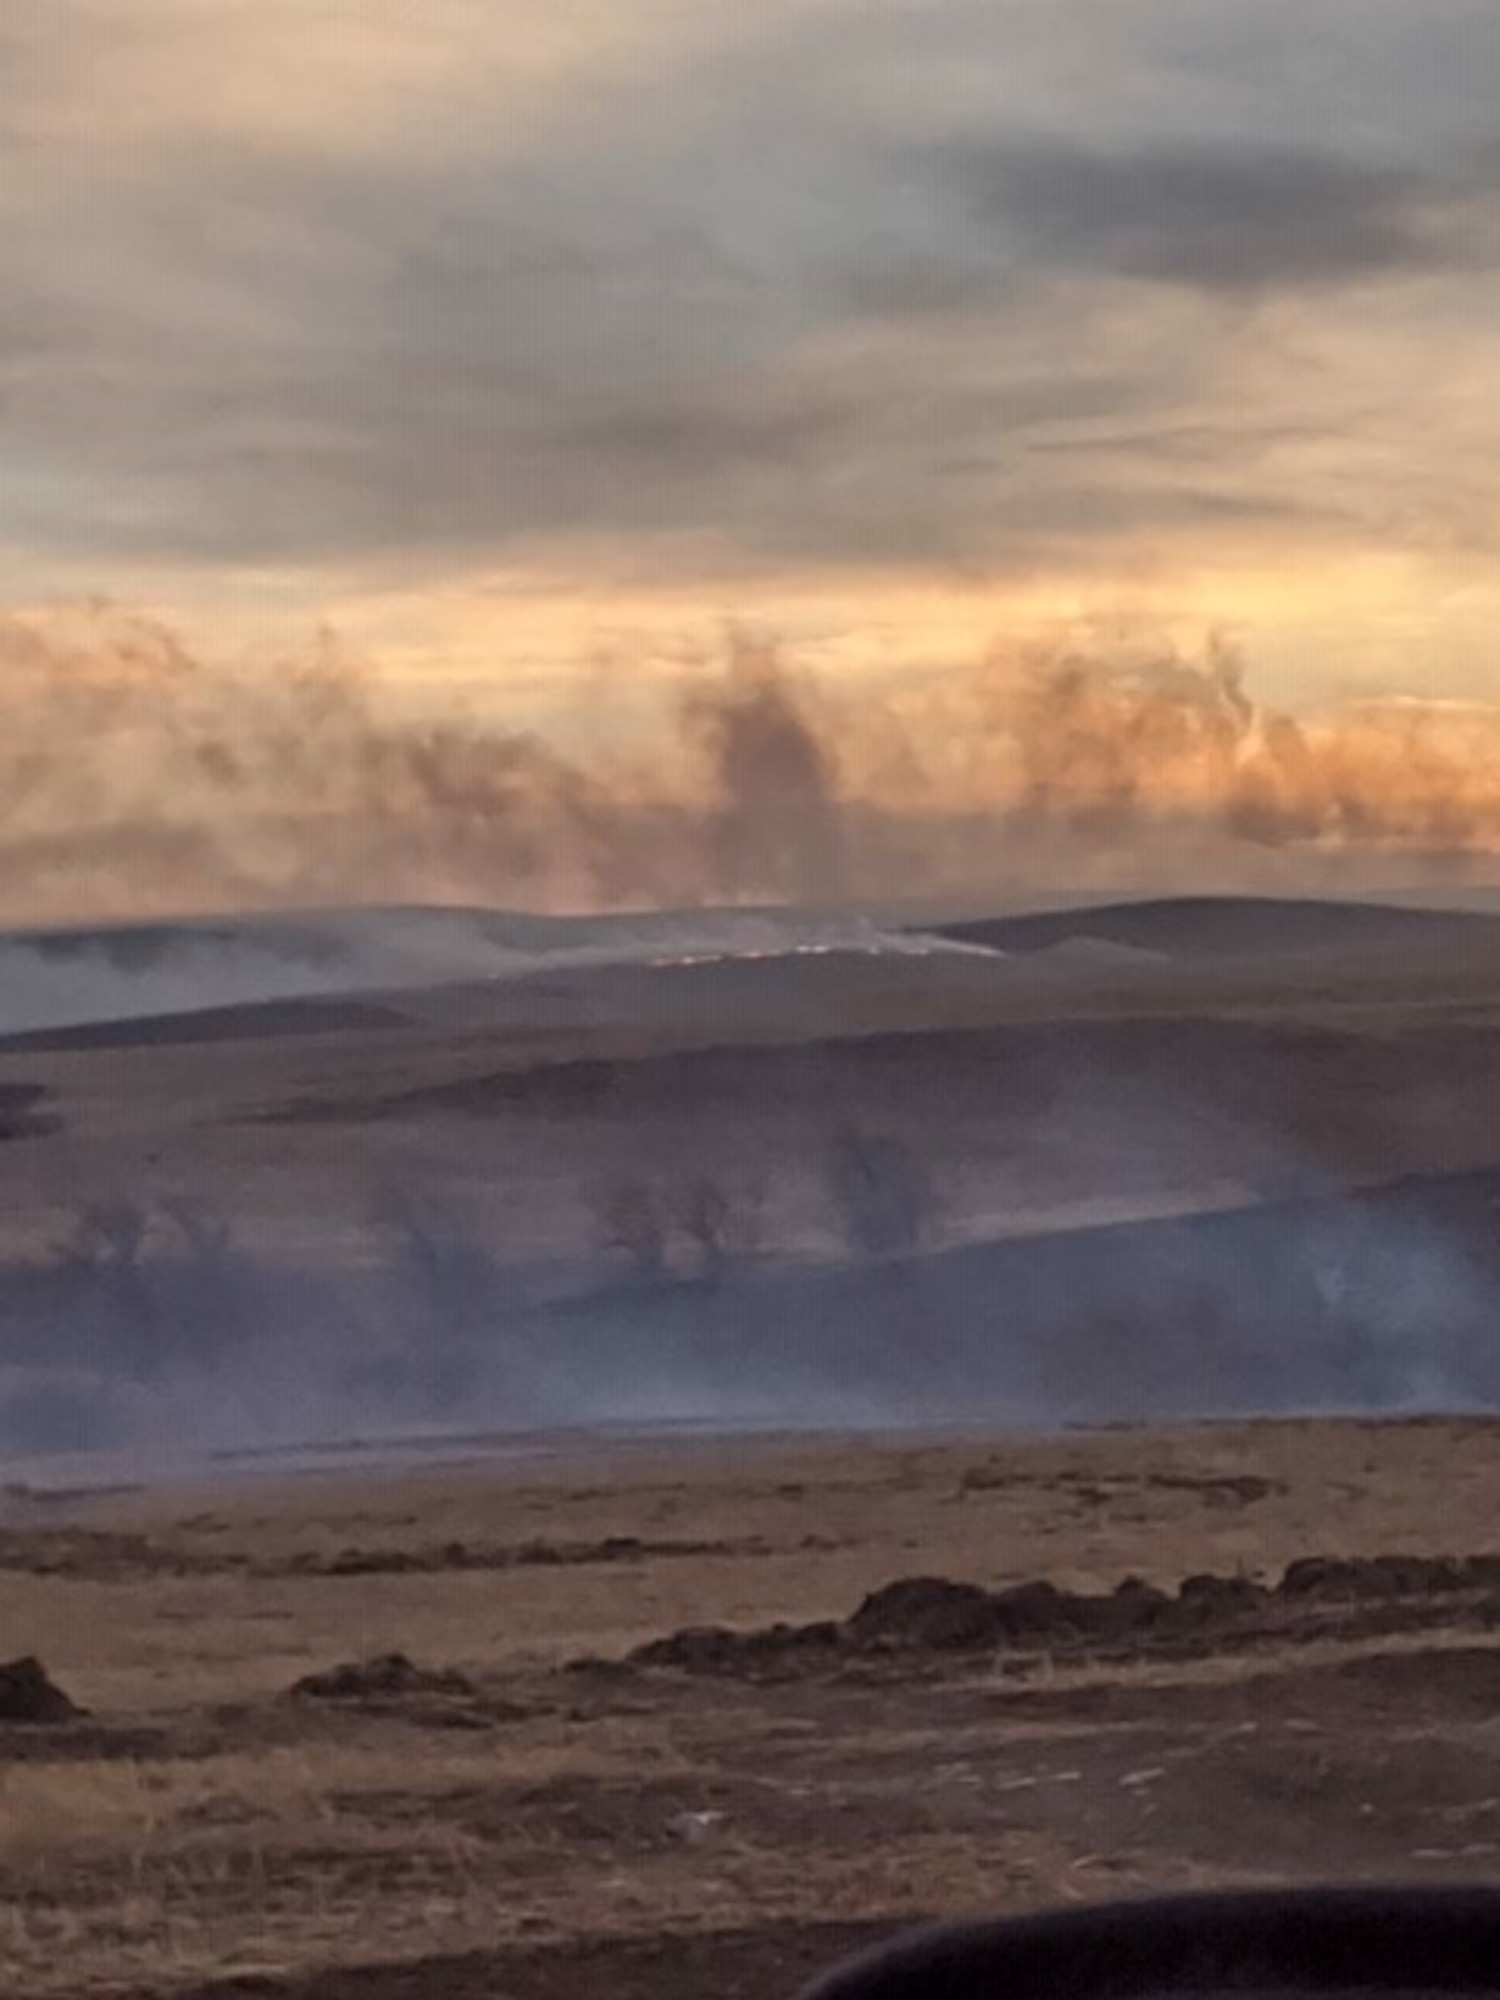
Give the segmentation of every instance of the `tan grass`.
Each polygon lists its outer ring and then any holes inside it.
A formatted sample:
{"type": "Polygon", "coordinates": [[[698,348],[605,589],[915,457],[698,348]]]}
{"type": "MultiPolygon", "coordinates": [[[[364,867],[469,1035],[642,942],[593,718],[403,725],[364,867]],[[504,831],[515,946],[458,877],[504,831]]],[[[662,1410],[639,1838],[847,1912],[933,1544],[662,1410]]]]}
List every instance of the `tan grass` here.
{"type": "MultiPolygon", "coordinates": [[[[577,1705],[571,1677],[548,1677],[547,1664],[580,1652],[611,1653],[682,1624],[839,1616],[893,1575],[928,1572],[995,1583],[1043,1573],[1070,1585],[1108,1586],[1129,1570],[1169,1583],[1196,1568],[1269,1574],[1303,1552],[1462,1551],[1486,1544],[1500,1512],[1500,1454],[1487,1424],[1282,1424],[896,1445],[784,1443],[484,1469],[125,1497],[92,1508],[86,1525],[145,1534],[157,1549],[271,1565],[300,1550],[637,1535],[733,1542],[739,1551],[574,1567],[365,1576],[0,1577],[0,1625],[14,1650],[35,1651],[104,1726],[149,1724],[163,1732],[161,1753],[111,1760],[0,1762],[0,1991],[79,1994],[128,1977],[170,1985],[216,1968],[249,1970],[418,1955],[591,1929],[602,1935],[753,1920],[1008,1906],[1196,1876],[1189,1861],[1095,1853],[1084,1836],[966,1828],[940,1799],[875,1847],[820,1834],[815,1812],[790,1846],[748,1818],[694,1851],[663,1841],[657,1797],[694,1800],[730,1759],[740,1782],[806,1750],[853,1772],[869,1757],[924,1758],[931,1729],[919,1694],[827,1708],[813,1695],[699,1687],[690,1699],[577,1705]],[[457,1664],[535,1711],[485,1731],[449,1733],[398,1718],[325,1716],[275,1699],[308,1669],[393,1648],[429,1665],[457,1664]],[[626,1816],[619,1831],[580,1829],[566,1803],[600,1788],[626,1816]],[[1188,1483],[1249,1472],[1272,1482],[1265,1498],[1237,1506],[1188,1483]],[[275,1722],[262,1742],[211,1721],[224,1702],[275,1722]],[[509,1824],[504,1800],[538,1799],[509,1824]]],[[[1309,1671],[1356,1657],[1469,1643],[1457,1632],[1347,1646],[1327,1642],[1193,1662],[1097,1668],[1043,1665],[1025,1680],[953,1676],[980,1703],[972,1728],[1018,1747],[1046,1739],[1046,1719],[1006,1713],[1016,1691],[1160,1690],[1309,1671]]]]}

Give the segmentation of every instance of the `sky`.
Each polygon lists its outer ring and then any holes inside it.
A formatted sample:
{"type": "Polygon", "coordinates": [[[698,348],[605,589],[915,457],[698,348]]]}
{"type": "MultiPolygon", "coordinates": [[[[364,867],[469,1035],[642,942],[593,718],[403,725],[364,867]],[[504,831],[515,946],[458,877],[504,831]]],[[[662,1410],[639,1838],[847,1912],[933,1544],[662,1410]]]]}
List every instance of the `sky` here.
{"type": "Polygon", "coordinates": [[[565,0],[6,0],[0,34],[0,608],[19,613],[101,598],[226,647],[337,632],[415,709],[457,697],[498,719],[583,741],[601,685],[623,706],[736,626],[753,626],[840,687],[921,689],[998,642],[1083,621],[1238,643],[1258,699],[1303,711],[1381,696],[1478,703],[1500,697],[1494,548],[1500,523],[1500,18],[1492,0],[565,0]]]}
{"type": "Polygon", "coordinates": [[[507,624],[538,661],[632,623],[682,633],[738,613],[822,637],[936,628],[938,650],[1002,617],[1116,606],[1244,627],[1311,674],[1480,688],[1500,485],[1500,116],[1494,109],[1500,25],[1488,0],[875,0],[567,0],[546,9],[464,0],[13,0],[0,27],[0,423],[0,542],[16,600],[93,591],[227,620],[336,618],[413,659],[503,648],[507,624]]]}

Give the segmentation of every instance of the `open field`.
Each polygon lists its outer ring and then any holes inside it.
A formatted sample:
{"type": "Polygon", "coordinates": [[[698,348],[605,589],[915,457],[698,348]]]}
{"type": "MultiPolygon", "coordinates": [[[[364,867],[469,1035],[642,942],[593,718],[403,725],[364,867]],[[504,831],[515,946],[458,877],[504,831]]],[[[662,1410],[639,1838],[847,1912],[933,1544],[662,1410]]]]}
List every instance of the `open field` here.
{"type": "MultiPolygon", "coordinates": [[[[318,988],[232,1001],[246,942],[173,930],[3,949],[82,956],[106,996],[155,977],[151,1007],[11,1039],[0,1057],[0,1658],[35,1656],[81,1712],[0,1723],[0,1991],[42,1996],[259,1994],[273,2000],[778,1993],[841,1949],[909,1918],[1208,1882],[1493,1873],[1500,1864],[1500,1343],[1500,924],[1492,915],[1216,901],[1007,919],[962,930],[969,949],[794,949],[340,988],[336,953],[395,950],[372,919],[314,939],[318,988]],[[205,963],[210,1010],[168,1011],[205,963]]],[[[461,914],[441,920],[473,959],[488,935],[461,914]]],[[[0,1692],[23,1710],[47,1693],[21,1670],[0,1692]]]]}
{"type": "Polygon", "coordinates": [[[478,1449],[465,1466],[47,1500],[12,1489],[0,1551],[0,1629],[43,1662],[88,1716],[2,1731],[0,1967],[6,1992],[391,1996],[784,1990],[846,1943],[917,1915],[1003,1909],[1158,1886],[1350,1877],[1491,1875],[1500,1863],[1500,1450],[1485,1422],[1344,1422],[907,1441],[569,1442],[510,1470],[478,1449]],[[678,1641],[663,1664],[629,1661],[633,1650],[692,1626],[753,1631],[847,1619],[870,1594],[903,1577],[947,1578],[1001,1592],[993,1629],[967,1632],[938,1594],[800,1641],[678,1641]],[[398,1651],[414,1666],[331,1697],[287,1692],[307,1675],[398,1651]],[[1087,1609],[1128,1576],[1165,1589],[1166,1604],[1134,1611],[1087,1609]],[[1309,1554],[1389,1560],[1303,1570],[1296,1589],[1254,1591],[1309,1554]],[[1002,1595],[1040,1576],[1079,1598],[1002,1595]]]}

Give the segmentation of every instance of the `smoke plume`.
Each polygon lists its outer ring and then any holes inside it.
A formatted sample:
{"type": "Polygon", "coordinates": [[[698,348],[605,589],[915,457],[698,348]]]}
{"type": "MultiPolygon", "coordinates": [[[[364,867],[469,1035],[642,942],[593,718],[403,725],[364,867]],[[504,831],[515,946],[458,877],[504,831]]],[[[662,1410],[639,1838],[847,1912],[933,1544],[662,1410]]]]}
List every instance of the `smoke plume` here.
{"type": "Polygon", "coordinates": [[[648,754],[575,760],[541,737],[457,716],[420,723],[394,716],[378,675],[324,637],[300,656],[253,666],[205,655],[161,622],[96,605],[0,619],[0,851],[10,920],[373,900],[468,901],[550,910],[980,892],[1046,883],[1251,887],[1346,880],[1360,867],[1461,870],[1500,851],[1500,708],[1403,701],[1301,719],[1256,707],[1239,656],[1215,641],[1198,656],[1062,642],[1043,654],[1001,648],[930,692],[873,703],[868,687],[816,685],[772,649],[732,637],[719,666],[677,686],[648,754]]]}

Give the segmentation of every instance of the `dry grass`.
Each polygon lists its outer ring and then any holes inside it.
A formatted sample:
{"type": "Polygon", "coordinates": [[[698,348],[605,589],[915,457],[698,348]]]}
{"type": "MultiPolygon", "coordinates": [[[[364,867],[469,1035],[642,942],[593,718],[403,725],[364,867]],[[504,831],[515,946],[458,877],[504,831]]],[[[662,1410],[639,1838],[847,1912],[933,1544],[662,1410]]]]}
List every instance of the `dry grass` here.
{"type": "MultiPolygon", "coordinates": [[[[166,1989],[217,1968],[264,1969],[420,1956],[545,1937],[1026,1904],[1141,1882],[1183,1882],[1257,1872],[1180,1834],[1143,1848],[1097,1817],[1131,1775],[1114,1771],[1026,1818],[1003,1786],[928,1785],[939,1726],[944,1760],[1039,1757],[1064,1737],[1079,1768],[1100,1770],[1123,1726],[1067,1707],[1103,1686],[1140,1705],[1126,1736],[1278,1674],[1305,1690],[1332,1666],[1419,1651],[1422,1671],[1474,1644],[1466,1633],[1104,1670],[1044,1665],[1019,1683],[967,1668],[935,1685],[747,1687],[653,1681],[598,1685],[552,1669],[576,1653],[612,1654],[681,1624],[837,1616],[893,1575],[931,1572],[996,1583],[1037,1574],[1096,1588],[1130,1571],[1171,1582],[1196,1569],[1269,1573],[1300,1554],[1474,1549],[1500,1514],[1500,1454],[1488,1425],[1319,1423],[882,1445],[796,1441],[559,1455],[549,1463],[125,1496],[45,1518],[72,1550],[70,1574],[0,1578],[0,1625],[94,1712],[92,1755],[35,1732],[23,1760],[0,1762],[0,1984],[16,1992],[80,1992],[132,1978],[166,1989]],[[309,1668],[391,1649],[471,1673],[500,1718],[458,1730],[420,1709],[334,1713],[278,1698],[309,1668]],[[710,1552],[532,1567],[333,1577],[288,1572],[289,1560],[354,1547],[434,1552],[446,1542],[601,1541],[612,1534],[724,1544],[710,1552]],[[89,1574],[90,1536],[142,1537],[156,1571],[112,1579],[89,1574]],[[678,1815],[722,1807],[729,1818],[699,1847],[672,1832],[678,1815]],[[884,1804],[859,1787],[887,1765],[896,1772],[884,1804]]],[[[1013,1796],[1046,1801],[1045,1769],[1013,1796]]]]}
{"type": "Polygon", "coordinates": [[[85,1702],[129,1713],[182,1703],[259,1699],[319,1662],[397,1648],[467,1668],[554,1662],[582,1652],[615,1652],[684,1623],[751,1624],[837,1615],[894,1574],[934,1571],[997,1584],[1043,1573],[1070,1587],[1101,1587],[1130,1572],[1167,1583],[1195,1569],[1273,1571],[1303,1553],[1425,1552],[1472,1545],[1500,1515],[1500,1431],[1482,1422],[1443,1424],[1272,1424],[925,1444],[682,1444],[667,1457],[649,1450],[562,1451],[549,1467],[303,1479],[285,1485],[128,1497],[76,1511],[78,1527],[143,1535],[165,1564],[221,1564],[220,1573],[107,1580],[0,1574],[0,1624],[44,1656],[85,1702]],[[545,1542],[586,1545],[619,1536],[710,1545],[705,1555],[571,1565],[342,1576],[246,1573],[352,1549],[438,1552],[451,1541],[479,1548],[545,1542]],[[1244,1505],[1216,1483],[1249,1474],[1268,1483],[1264,1497],[1244,1505]]]}

